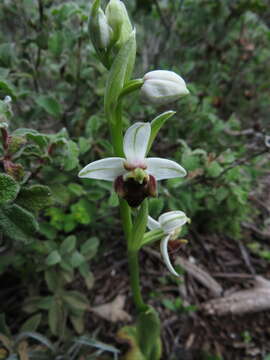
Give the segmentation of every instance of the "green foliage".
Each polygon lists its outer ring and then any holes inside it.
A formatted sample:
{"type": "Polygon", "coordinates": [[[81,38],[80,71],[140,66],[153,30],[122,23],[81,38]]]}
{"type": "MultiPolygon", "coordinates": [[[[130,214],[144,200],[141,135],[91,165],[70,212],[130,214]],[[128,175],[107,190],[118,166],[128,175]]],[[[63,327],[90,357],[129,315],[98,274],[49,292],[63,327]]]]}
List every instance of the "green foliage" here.
{"type": "Polygon", "coordinates": [[[19,191],[19,184],[10,176],[6,174],[0,174],[0,205],[4,204],[5,203],[13,201],[16,197],[19,191]]]}

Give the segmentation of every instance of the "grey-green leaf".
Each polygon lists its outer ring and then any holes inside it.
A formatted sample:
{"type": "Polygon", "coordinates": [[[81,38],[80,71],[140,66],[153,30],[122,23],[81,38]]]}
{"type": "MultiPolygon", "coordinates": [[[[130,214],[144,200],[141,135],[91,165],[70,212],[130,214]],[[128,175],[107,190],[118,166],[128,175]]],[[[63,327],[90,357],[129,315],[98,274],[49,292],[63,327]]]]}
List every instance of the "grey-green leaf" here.
{"type": "Polygon", "coordinates": [[[14,204],[12,205],[6,205],[0,208],[0,225],[4,234],[5,235],[12,239],[26,243],[32,241],[34,235],[38,230],[38,224],[34,216],[29,212],[18,205],[14,204]]]}
{"type": "Polygon", "coordinates": [[[6,174],[2,173],[0,175],[0,205],[15,200],[20,188],[19,184],[10,176],[6,174]]]}

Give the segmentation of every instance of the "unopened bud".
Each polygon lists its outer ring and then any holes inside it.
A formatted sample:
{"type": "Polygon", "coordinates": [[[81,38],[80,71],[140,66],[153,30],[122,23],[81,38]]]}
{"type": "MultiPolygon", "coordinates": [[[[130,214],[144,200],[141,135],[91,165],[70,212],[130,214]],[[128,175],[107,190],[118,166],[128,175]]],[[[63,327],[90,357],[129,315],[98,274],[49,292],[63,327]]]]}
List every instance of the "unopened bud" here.
{"type": "Polygon", "coordinates": [[[94,45],[97,50],[104,50],[108,48],[110,44],[112,36],[112,30],[107,21],[107,19],[102,9],[101,8],[97,8],[93,5],[89,20],[89,30],[91,39],[94,45]]]}
{"type": "Polygon", "coordinates": [[[128,39],[132,31],[132,26],[125,6],[123,2],[119,0],[110,0],[107,6],[105,11],[108,23],[113,31],[113,37],[112,41],[117,44],[115,45],[120,48],[128,39]]]}
{"type": "Polygon", "coordinates": [[[161,70],[155,70],[157,71],[152,71],[145,74],[143,79],[144,83],[141,89],[141,93],[144,99],[154,104],[166,104],[177,100],[185,95],[189,94],[189,90],[187,89],[185,81],[180,76],[175,73],[171,71],[161,70]]]}

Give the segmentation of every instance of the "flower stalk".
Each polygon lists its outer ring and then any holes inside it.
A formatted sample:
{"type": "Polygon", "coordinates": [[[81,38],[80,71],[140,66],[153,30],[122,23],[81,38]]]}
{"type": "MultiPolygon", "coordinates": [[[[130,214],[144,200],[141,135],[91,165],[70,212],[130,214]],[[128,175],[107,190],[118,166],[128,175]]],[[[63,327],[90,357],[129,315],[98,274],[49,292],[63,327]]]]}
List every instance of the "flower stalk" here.
{"type": "Polygon", "coordinates": [[[142,79],[131,79],[135,62],[136,50],[135,30],[133,30],[127,11],[123,2],[119,0],[110,0],[104,12],[100,7],[100,0],[94,0],[89,23],[90,35],[98,56],[100,60],[109,71],[105,92],[104,109],[110,132],[114,156],[92,162],[84,167],[78,175],[84,178],[105,180],[113,182],[114,188],[119,197],[119,204],[123,230],[125,235],[127,246],[127,255],[133,301],[139,315],[136,327],[137,336],[136,340],[143,355],[146,360],[159,360],[161,356],[160,335],[160,320],[154,309],[144,303],[141,290],[140,281],[139,252],[144,246],[160,240],[162,256],[167,267],[173,275],[178,276],[170,261],[167,248],[170,241],[174,242],[182,227],[189,220],[182,211],[172,211],[161,215],[157,221],[149,217],[148,197],[157,197],[157,181],[186,176],[186,170],[173,160],[147,156],[153,142],[161,128],[170,117],[174,115],[174,111],[168,111],[158,116],[151,122],[138,122],[130,126],[123,136],[122,107],[122,102],[127,95],[139,90],[145,100],[152,104],[166,104],[176,100],[189,93],[184,80],[178,75],[170,71],[161,70],[148,72],[142,79]],[[151,230],[146,232],[147,227],[151,230]]]}

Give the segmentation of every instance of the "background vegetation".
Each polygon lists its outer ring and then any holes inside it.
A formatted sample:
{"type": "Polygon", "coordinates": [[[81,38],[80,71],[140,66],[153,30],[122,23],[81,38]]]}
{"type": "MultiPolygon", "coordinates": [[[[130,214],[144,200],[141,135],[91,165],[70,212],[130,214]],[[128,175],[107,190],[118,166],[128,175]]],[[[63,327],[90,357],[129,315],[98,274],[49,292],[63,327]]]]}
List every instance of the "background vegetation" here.
{"type": "MultiPolygon", "coordinates": [[[[88,34],[89,1],[27,0],[3,0],[0,5],[0,125],[1,131],[0,160],[0,246],[1,306],[0,329],[0,359],[24,359],[96,359],[117,358],[120,345],[106,330],[107,323],[102,320],[103,325],[89,317],[89,307],[109,298],[102,292],[103,270],[107,267],[106,256],[112,256],[109,265],[118,264],[123,252],[117,210],[118,200],[110,184],[91,180],[80,180],[77,176],[79,169],[91,161],[111,155],[111,150],[101,102],[104,91],[106,70],[97,61],[88,34]],[[3,101],[7,95],[11,97],[12,103],[3,101]],[[117,255],[110,255],[110,250],[117,248],[117,255]],[[106,345],[99,340],[114,344],[106,345]]],[[[191,241],[186,254],[200,259],[201,243],[207,240],[216,255],[222,250],[219,238],[242,245],[259,273],[267,273],[270,256],[269,244],[257,236],[265,232],[269,223],[269,210],[263,213],[254,203],[263,202],[270,208],[265,190],[269,184],[269,147],[266,136],[269,132],[270,12],[267,0],[241,0],[227,1],[205,0],[148,0],[124,1],[134,19],[138,41],[137,77],[142,77],[145,72],[156,68],[172,70],[180,74],[187,82],[191,95],[172,105],[177,112],[155,143],[153,154],[174,159],[189,171],[188,178],[168,180],[161,190],[163,197],[151,200],[151,213],[154,218],[167,209],[182,209],[192,220],[191,231],[184,235],[191,241]],[[253,238],[246,228],[252,225],[256,230],[253,238]]],[[[188,315],[194,320],[194,307],[186,308],[178,294],[169,294],[169,299],[147,290],[156,264],[146,259],[145,295],[159,303],[165,318],[178,314],[178,328],[188,315]]],[[[140,98],[133,94],[126,107],[126,126],[135,121],[152,120],[156,111],[149,105],[141,107],[140,98]]],[[[220,350],[211,344],[207,349],[207,359],[244,359],[234,348],[220,350]]],[[[175,348],[172,339],[164,332],[166,359],[173,359],[175,348]]],[[[178,285],[160,269],[158,286],[178,285]]],[[[251,329],[239,329],[237,334],[248,343],[251,329]]],[[[264,343],[258,356],[265,357],[270,350],[269,343],[264,343]]],[[[212,254],[201,263],[211,272],[212,254]]],[[[127,270],[124,265],[120,272],[124,279],[127,270]]],[[[122,326],[111,325],[114,334],[122,326]]],[[[160,112],[171,108],[161,107],[160,112]]]]}

